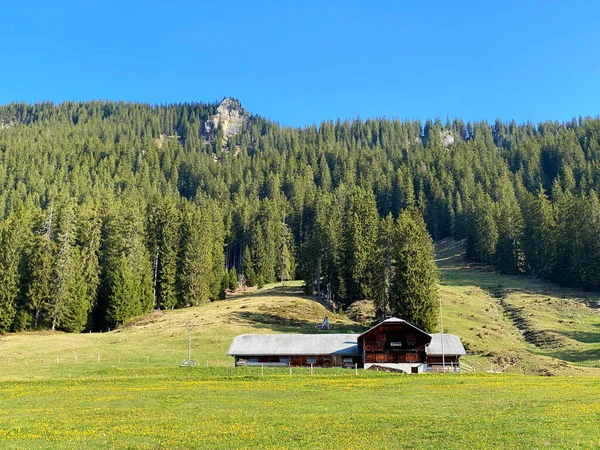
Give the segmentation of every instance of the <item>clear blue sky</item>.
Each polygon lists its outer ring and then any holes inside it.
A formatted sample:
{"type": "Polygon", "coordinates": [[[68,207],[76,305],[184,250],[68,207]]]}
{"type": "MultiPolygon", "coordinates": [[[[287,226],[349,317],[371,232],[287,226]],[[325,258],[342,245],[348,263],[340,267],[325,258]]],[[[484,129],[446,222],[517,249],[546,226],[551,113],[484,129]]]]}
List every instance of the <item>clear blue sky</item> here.
{"type": "Polygon", "coordinates": [[[600,2],[593,0],[513,0],[490,2],[481,0],[305,1],[292,2],[280,1],[154,1],[21,1],[4,2],[0,16],[0,104],[12,101],[113,99],[159,103],[220,100],[224,96],[236,96],[248,110],[285,124],[304,125],[328,119],[383,116],[404,118],[461,117],[466,120],[565,120],[582,115],[600,114],[600,2]]]}

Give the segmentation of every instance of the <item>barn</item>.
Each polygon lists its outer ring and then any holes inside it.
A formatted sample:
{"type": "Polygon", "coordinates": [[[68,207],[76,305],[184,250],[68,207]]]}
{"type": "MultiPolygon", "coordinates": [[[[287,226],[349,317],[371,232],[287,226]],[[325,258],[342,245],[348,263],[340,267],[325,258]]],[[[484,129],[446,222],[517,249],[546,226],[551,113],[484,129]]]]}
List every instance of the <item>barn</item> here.
{"type": "Polygon", "coordinates": [[[361,334],[247,334],[235,337],[227,354],[234,357],[236,366],[253,365],[276,366],[354,367],[367,368],[374,366],[411,373],[419,373],[433,371],[460,371],[460,357],[467,354],[459,337],[447,333],[429,334],[407,322],[397,318],[388,318],[361,334]]]}

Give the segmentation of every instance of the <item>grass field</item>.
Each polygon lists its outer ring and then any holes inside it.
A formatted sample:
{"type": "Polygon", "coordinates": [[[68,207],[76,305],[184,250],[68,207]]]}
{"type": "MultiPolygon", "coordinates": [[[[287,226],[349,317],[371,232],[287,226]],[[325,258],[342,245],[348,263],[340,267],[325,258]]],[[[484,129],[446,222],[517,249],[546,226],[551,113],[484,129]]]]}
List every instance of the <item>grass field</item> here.
{"type": "MultiPolygon", "coordinates": [[[[327,313],[334,332],[362,332],[367,326],[330,312],[310,298],[302,296],[299,282],[272,286],[199,307],[151,314],[111,333],[73,334],[45,332],[0,336],[0,448],[467,448],[600,448],[600,386],[598,382],[600,351],[600,316],[598,312],[598,294],[574,291],[525,277],[508,277],[465,263],[460,243],[444,242],[437,245],[446,331],[460,335],[471,354],[465,359],[480,371],[474,374],[405,376],[364,371],[321,369],[311,377],[307,369],[264,368],[234,368],[226,352],[233,337],[241,333],[311,332],[327,313]],[[187,356],[187,338],[184,324],[194,322],[192,357],[199,361],[196,368],[178,367],[187,356]],[[505,373],[484,373],[491,368],[505,373]],[[543,377],[538,374],[571,376],[543,377]]],[[[373,308],[366,301],[354,306],[351,317],[366,321],[373,308]]]]}
{"type": "Polygon", "coordinates": [[[164,369],[142,371],[136,379],[129,370],[120,373],[107,371],[104,379],[24,382],[5,382],[0,385],[0,444],[3,448],[328,448],[336,449],[397,448],[597,448],[600,444],[600,394],[597,380],[592,377],[543,377],[489,374],[406,376],[365,372],[323,370],[310,377],[306,370],[291,375],[272,368],[261,378],[258,368],[235,369],[231,378],[226,368],[164,369]]]}

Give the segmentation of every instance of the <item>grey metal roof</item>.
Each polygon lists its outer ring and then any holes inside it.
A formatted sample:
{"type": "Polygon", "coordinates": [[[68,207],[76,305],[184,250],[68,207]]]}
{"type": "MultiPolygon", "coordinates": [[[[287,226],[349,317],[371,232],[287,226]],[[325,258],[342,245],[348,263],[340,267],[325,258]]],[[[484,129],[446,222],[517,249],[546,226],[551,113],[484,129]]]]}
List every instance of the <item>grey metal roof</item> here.
{"type": "MultiPolygon", "coordinates": [[[[466,352],[462,343],[459,337],[448,333],[443,333],[443,353],[446,355],[466,355],[466,352]]],[[[431,334],[432,339],[430,343],[426,348],[426,354],[430,356],[442,356],[442,334],[437,333],[435,334],[431,334]]]]}
{"type": "Polygon", "coordinates": [[[304,355],[313,356],[322,355],[357,356],[361,355],[357,342],[358,334],[246,334],[235,337],[229,349],[227,354],[233,356],[258,356],[277,355],[281,356],[304,355]]]}

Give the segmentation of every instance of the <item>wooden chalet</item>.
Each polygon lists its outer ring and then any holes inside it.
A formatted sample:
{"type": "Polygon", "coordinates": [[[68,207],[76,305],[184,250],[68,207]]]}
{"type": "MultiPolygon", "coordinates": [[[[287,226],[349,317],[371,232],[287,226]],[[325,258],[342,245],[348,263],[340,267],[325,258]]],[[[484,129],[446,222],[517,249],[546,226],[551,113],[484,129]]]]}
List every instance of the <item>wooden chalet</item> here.
{"type": "Polygon", "coordinates": [[[227,354],[234,357],[236,366],[247,365],[281,366],[358,367],[367,369],[373,366],[377,366],[409,373],[419,373],[433,371],[460,371],[460,357],[466,354],[459,337],[448,334],[429,334],[407,322],[397,318],[388,318],[361,334],[249,334],[237,336],[232,343],[227,354]]]}

